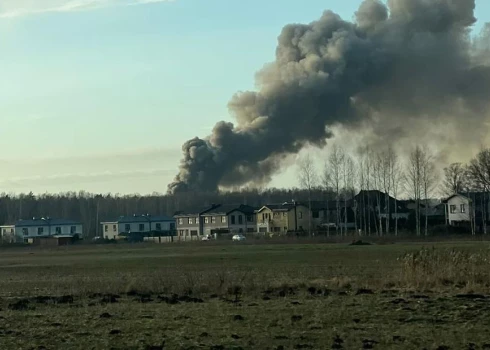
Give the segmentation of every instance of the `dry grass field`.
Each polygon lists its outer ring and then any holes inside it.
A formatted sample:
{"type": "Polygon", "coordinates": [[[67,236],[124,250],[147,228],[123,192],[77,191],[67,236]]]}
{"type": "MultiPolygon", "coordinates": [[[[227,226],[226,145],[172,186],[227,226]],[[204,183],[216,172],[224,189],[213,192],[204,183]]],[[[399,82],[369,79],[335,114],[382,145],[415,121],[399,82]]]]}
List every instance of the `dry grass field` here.
{"type": "Polygon", "coordinates": [[[93,245],[58,248],[16,248],[0,250],[0,349],[450,349],[490,349],[490,260],[490,244],[485,242],[431,243],[404,243],[362,246],[343,244],[241,244],[201,242],[187,245],[93,245]]]}

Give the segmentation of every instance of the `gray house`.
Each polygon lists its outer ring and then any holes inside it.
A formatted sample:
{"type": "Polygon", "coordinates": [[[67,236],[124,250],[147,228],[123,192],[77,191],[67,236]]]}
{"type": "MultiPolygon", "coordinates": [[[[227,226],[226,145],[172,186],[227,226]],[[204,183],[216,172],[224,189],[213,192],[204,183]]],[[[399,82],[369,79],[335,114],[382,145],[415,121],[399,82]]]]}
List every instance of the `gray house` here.
{"type": "Polygon", "coordinates": [[[213,210],[220,205],[210,205],[212,206],[198,208],[185,211],[180,211],[175,214],[174,217],[176,221],[176,227],[178,236],[183,237],[201,236],[204,234],[203,227],[203,222],[202,215],[208,211],[213,210]]]}
{"type": "Polygon", "coordinates": [[[219,233],[229,234],[251,232],[256,232],[257,227],[256,222],[255,208],[247,205],[221,205],[207,211],[201,215],[203,219],[203,231],[205,235],[219,233]]]}

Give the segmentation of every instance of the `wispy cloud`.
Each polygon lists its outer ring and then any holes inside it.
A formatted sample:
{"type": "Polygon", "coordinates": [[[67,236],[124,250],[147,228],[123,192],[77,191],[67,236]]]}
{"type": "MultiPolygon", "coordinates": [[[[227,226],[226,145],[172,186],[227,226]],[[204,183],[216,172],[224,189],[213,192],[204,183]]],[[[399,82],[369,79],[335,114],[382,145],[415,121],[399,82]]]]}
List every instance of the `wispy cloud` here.
{"type": "Polygon", "coordinates": [[[11,18],[29,15],[46,13],[51,12],[69,12],[93,10],[101,8],[123,6],[132,6],[175,1],[173,0],[0,0],[0,18],[11,18]]]}

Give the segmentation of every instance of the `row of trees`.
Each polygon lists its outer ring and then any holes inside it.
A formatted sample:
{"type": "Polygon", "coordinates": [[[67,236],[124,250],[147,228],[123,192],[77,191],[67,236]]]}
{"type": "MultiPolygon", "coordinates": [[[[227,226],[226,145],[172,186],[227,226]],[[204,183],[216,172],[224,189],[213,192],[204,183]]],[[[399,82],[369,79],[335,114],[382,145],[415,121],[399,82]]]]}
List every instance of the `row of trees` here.
{"type": "MultiPolygon", "coordinates": [[[[398,232],[398,205],[390,205],[390,196],[397,199],[401,197],[413,200],[415,207],[415,230],[417,235],[428,234],[430,199],[436,197],[446,197],[455,193],[482,191],[484,199],[490,187],[490,149],[482,149],[468,164],[454,163],[443,169],[437,167],[438,162],[430,151],[418,145],[405,157],[400,157],[391,146],[381,150],[362,149],[355,158],[345,152],[341,147],[334,145],[325,160],[322,168],[318,169],[316,161],[308,154],[300,160],[298,167],[298,178],[300,186],[308,194],[308,201],[311,207],[311,193],[316,189],[321,189],[327,195],[326,202],[335,201],[336,217],[332,219],[341,234],[345,234],[345,225],[339,225],[343,222],[347,223],[346,209],[347,203],[359,190],[368,195],[361,195],[354,213],[360,217],[355,219],[356,227],[370,234],[373,227],[378,235],[390,234],[393,229],[396,236],[398,232]],[[382,210],[386,210],[386,217],[395,219],[383,219],[382,210]],[[383,192],[386,198],[381,198],[383,192]],[[389,226],[394,222],[394,228],[389,226]]],[[[311,223],[308,231],[311,233],[311,223]]],[[[486,219],[486,213],[482,216],[486,219]]]]}
{"type": "MultiPolygon", "coordinates": [[[[0,223],[11,224],[18,220],[44,216],[68,218],[81,221],[87,234],[92,236],[100,234],[100,221],[117,219],[121,215],[145,214],[158,215],[165,214],[170,216],[181,210],[197,210],[213,203],[232,204],[242,203],[257,207],[265,204],[278,203],[294,200],[300,201],[334,203],[337,214],[333,221],[338,223],[347,222],[347,216],[341,210],[352,197],[361,190],[366,191],[378,190],[387,194],[384,200],[378,195],[363,195],[355,212],[357,227],[367,233],[387,234],[398,233],[398,220],[380,220],[381,202],[389,203],[387,196],[410,198],[416,202],[416,231],[420,236],[423,225],[427,235],[427,221],[423,222],[424,212],[427,208],[428,199],[434,196],[445,196],[455,193],[479,191],[483,193],[483,198],[489,198],[490,180],[490,149],[481,150],[468,164],[452,164],[442,170],[438,169],[434,157],[426,150],[421,147],[415,147],[408,157],[401,157],[391,148],[382,151],[362,150],[356,158],[348,154],[340,147],[334,146],[321,167],[311,156],[304,157],[300,163],[298,171],[300,187],[286,189],[270,188],[266,189],[246,188],[239,191],[215,193],[182,193],[171,195],[156,193],[147,196],[133,195],[104,195],[85,192],[35,195],[32,193],[19,195],[6,193],[0,194],[0,223]],[[377,206],[378,212],[373,211],[377,206]]],[[[397,212],[397,206],[388,206],[388,211],[397,212]]],[[[310,217],[309,232],[313,230],[310,217]]],[[[346,234],[343,227],[339,234],[346,234]]]]}

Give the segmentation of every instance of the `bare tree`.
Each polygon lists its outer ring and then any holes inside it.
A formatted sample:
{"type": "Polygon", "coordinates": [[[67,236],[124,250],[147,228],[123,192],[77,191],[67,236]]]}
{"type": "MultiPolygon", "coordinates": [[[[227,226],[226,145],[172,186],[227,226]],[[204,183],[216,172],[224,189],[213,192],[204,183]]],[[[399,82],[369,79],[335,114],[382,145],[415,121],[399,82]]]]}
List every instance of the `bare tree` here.
{"type": "Polygon", "coordinates": [[[332,187],[334,191],[335,195],[336,207],[336,227],[337,235],[339,230],[340,224],[340,200],[342,177],[342,165],[344,161],[345,154],[342,148],[334,144],[328,159],[328,164],[330,168],[331,180],[332,187]]]}
{"type": "Polygon", "coordinates": [[[463,192],[464,188],[465,188],[466,176],[467,173],[465,167],[460,163],[451,163],[448,167],[444,168],[444,177],[442,185],[442,189],[443,193],[447,196],[451,196],[451,195],[463,192]]]}
{"type": "Polygon", "coordinates": [[[403,173],[402,172],[401,164],[397,155],[391,147],[388,152],[390,159],[390,176],[392,192],[395,199],[394,211],[395,221],[395,236],[399,235],[398,234],[398,194],[400,187],[400,181],[401,183],[403,173]]]}
{"type": "Polygon", "coordinates": [[[298,166],[298,172],[299,180],[301,187],[307,191],[308,197],[308,207],[309,211],[308,216],[308,228],[309,236],[313,235],[312,234],[312,212],[311,203],[312,191],[317,182],[317,175],[315,170],[314,163],[312,159],[308,153],[304,158],[300,159],[298,166]]]}
{"type": "Polygon", "coordinates": [[[429,203],[429,199],[437,185],[437,175],[434,163],[433,156],[422,150],[422,164],[421,175],[423,195],[425,200],[425,230],[424,232],[426,237],[428,234],[428,217],[429,203]]]}
{"type": "MultiPolygon", "coordinates": [[[[477,155],[470,162],[467,169],[468,185],[466,187],[482,192],[481,206],[483,231],[486,235],[487,229],[487,220],[489,208],[488,207],[488,193],[490,189],[490,148],[485,149],[481,149],[477,155]]],[[[475,202],[473,206],[477,206],[475,202]]],[[[476,214],[475,219],[476,221],[476,214]]]]}
{"type": "Polygon", "coordinates": [[[331,236],[330,235],[330,218],[329,197],[329,193],[333,192],[332,187],[332,175],[330,169],[329,163],[326,161],[324,165],[323,173],[321,179],[322,186],[326,194],[325,203],[325,208],[324,221],[326,221],[327,229],[327,237],[331,236]]]}
{"type": "Polygon", "coordinates": [[[417,236],[420,236],[421,232],[420,225],[420,203],[422,195],[422,178],[423,156],[424,158],[423,152],[420,146],[416,146],[416,148],[411,152],[409,156],[408,163],[405,180],[405,184],[407,192],[412,196],[415,202],[415,209],[416,231],[417,236]]]}

